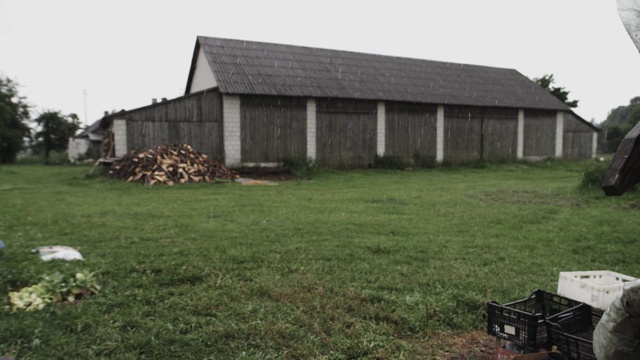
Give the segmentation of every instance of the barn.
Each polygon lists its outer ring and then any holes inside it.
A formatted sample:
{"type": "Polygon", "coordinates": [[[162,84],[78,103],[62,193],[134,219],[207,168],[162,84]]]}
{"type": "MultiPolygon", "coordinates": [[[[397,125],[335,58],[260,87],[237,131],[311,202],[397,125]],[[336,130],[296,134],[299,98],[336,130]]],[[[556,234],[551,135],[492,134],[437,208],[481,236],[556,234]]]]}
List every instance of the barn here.
{"type": "Polygon", "coordinates": [[[276,164],[286,159],[313,159],[318,165],[335,168],[361,168],[371,166],[377,156],[393,156],[409,162],[418,159],[431,159],[435,162],[456,164],[481,160],[493,161],[554,158],[590,158],[595,156],[598,129],[573,112],[570,108],[516,70],[499,68],[278,44],[199,36],[196,41],[184,96],[170,100],[163,100],[144,107],[111,115],[116,157],[132,149],[168,143],[187,143],[231,167],[276,164]]]}

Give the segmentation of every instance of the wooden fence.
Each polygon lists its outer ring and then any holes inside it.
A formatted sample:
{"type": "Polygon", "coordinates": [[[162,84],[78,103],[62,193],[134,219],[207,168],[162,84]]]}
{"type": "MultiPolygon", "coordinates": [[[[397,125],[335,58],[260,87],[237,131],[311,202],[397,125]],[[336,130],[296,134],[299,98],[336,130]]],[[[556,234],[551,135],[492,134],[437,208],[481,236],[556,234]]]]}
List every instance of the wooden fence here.
{"type": "MultiPolygon", "coordinates": [[[[129,149],[146,148],[160,144],[187,143],[215,159],[224,161],[222,107],[222,95],[217,91],[209,90],[117,114],[113,117],[127,120],[127,140],[129,149]]],[[[272,163],[290,159],[303,159],[307,158],[307,98],[261,96],[240,96],[240,156],[243,163],[272,163]]],[[[335,99],[316,99],[315,127],[316,145],[316,161],[319,165],[336,168],[361,168],[373,166],[377,152],[378,139],[377,135],[378,107],[376,101],[335,99]]],[[[482,160],[516,160],[518,144],[518,109],[445,105],[444,110],[443,146],[444,162],[461,163],[482,160]]],[[[385,102],[385,154],[408,160],[417,155],[423,158],[437,157],[437,105],[385,102]]],[[[525,109],[524,114],[523,157],[555,157],[557,112],[525,109]]],[[[570,113],[564,113],[563,158],[591,158],[594,129],[570,113]]]]}
{"type": "Polygon", "coordinates": [[[255,96],[246,96],[241,98],[241,108],[240,112],[241,124],[241,157],[243,162],[255,163],[266,162],[279,162],[285,159],[305,159],[307,147],[306,136],[306,100],[302,98],[255,96]]]}
{"type": "Polygon", "coordinates": [[[127,120],[127,141],[129,149],[142,149],[162,144],[181,143],[188,143],[196,149],[208,155],[214,159],[223,160],[222,113],[221,96],[219,92],[211,91],[203,91],[168,101],[162,102],[141,108],[117,114],[113,117],[127,120]]]}
{"type": "Polygon", "coordinates": [[[593,138],[595,134],[589,126],[578,119],[570,113],[566,113],[564,119],[563,155],[564,158],[581,159],[590,158],[593,153],[593,138]]]}
{"type": "Polygon", "coordinates": [[[555,156],[556,132],[557,111],[531,110],[526,110],[524,120],[524,142],[523,153],[525,157],[551,157],[555,156]]]}
{"type": "Polygon", "coordinates": [[[444,161],[450,163],[455,163],[470,162],[480,160],[482,156],[482,140],[481,136],[482,128],[482,108],[476,107],[452,106],[446,106],[444,110],[444,161]]]}
{"type": "Polygon", "coordinates": [[[372,166],[375,159],[377,143],[377,103],[373,101],[345,100],[330,99],[319,99],[317,103],[316,123],[317,141],[317,161],[319,165],[337,168],[362,168],[372,166]]]}
{"type": "Polygon", "coordinates": [[[385,103],[386,112],[385,121],[385,154],[393,156],[397,156],[404,159],[410,159],[416,155],[433,158],[435,162],[437,147],[437,119],[436,121],[437,107],[436,105],[390,102],[385,103]]]}

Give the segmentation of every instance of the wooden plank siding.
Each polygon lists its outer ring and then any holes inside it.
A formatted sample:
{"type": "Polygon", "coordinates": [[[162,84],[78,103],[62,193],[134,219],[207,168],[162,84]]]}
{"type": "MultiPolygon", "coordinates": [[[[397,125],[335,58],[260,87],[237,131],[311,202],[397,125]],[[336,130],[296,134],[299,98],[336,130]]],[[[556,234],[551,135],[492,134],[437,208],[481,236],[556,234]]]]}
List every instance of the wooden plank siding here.
{"type": "Polygon", "coordinates": [[[318,99],[316,103],[316,137],[317,155],[316,160],[319,165],[337,168],[363,168],[371,166],[375,160],[377,141],[377,102],[371,101],[332,99],[318,99]]]}
{"type": "Polygon", "coordinates": [[[481,136],[482,124],[482,108],[477,107],[457,106],[445,106],[444,111],[444,162],[449,163],[460,163],[477,161],[481,159],[482,149],[482,140],[481,136]]]}
{"type": "Polygon", "coordinates": [[[144,149],[163,144],[186,143],[216,160],[223,160],[222,133],[222,100],[219,92],[208,91],[194,94],[168,101],[114,115],[114,118],[127,120],[127,141],[128,149],[144,149]]]}
{"type": "Polygon", "coordinates": [[[241,100],[240,112],[241,126],[241,156],[242,162],[259,163],[280,162],[286,159],[305,159],[307,147],[306,134],[306,99],[302,98],[289,97],[243,96],[241,100]]]}
{"type": "Polygon", "coordinates": [[[557,111],[533,110],[524,110],[524,130],[523,153],[524,157],[555,157],[557,111]]]}
{"type": "Polygon", "coordinates": [[[385,129],[385,155],[397,156],[405,160],[410,160],[416,154],[425,157],[436,157],[437,145],[437,105],[395,102],[387,102],[385,105],[386,112],[385,117],[386,122],[385,129]]]}
{"type": "Polygon", "coordinates": [[[593,151],[593,137],[595,133],[591,127],[574,116],[570,113],[564,113],[564,126],[563,149],[563,157],[573,159],[588,159],[592,157],[593,151]]]}
{"type": "Polygon", "coordinates": [[[483,110],[483,123],[482,134],[483,142],[481,158],[490,161],[499,160],[513,160],[517,159],[517,145],[518,109],[498,108],[487,108],[483,110]]]}

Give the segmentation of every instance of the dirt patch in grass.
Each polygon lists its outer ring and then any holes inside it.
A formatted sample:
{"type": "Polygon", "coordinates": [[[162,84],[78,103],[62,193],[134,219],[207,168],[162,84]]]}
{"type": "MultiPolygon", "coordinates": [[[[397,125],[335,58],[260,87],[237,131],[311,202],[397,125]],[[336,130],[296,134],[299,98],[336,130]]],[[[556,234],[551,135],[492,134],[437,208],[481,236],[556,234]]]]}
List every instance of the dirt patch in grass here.
{"type": "Polygon", "coordinates": [[[483,332],[472,332],[453,335],[438,335],[435,340],[430,346],[434,346],[439,350],[434,353],[425,349],[425,355],[430,354],[431,356],[435,355],[435,359],[440,360],[465,360],[469,359],[482,360],[490,360],[494,359],[496,340],[492,337],[483,332]]]}
{"type": "Polygon", "coordinates": [[[299,177],[292,174],[291,170],[287,168],[277,167],[244,167],[236,170],[239,175],[244,178],[249,178],[257,180],[280,181],[286,181],[299,180],[299,177]]]}

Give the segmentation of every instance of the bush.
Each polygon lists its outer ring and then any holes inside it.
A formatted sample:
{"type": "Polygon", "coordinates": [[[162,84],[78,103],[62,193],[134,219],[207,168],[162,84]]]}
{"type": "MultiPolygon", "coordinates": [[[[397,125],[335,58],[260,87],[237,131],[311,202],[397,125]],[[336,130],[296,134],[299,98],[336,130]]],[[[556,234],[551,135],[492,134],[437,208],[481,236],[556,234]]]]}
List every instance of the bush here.
{"type": "Polygon", "coordinates": [[[388,155],[384,155],[382,156],[376,155],[374,161],[373,167],[380,169],[404,169],[408,167],[408,164],[404,161],[398,156],[388,155]]]}
{"type": "Polygon", "coordinates": [[[316,174],[317,170],[317,165],[313,159],[309,158],[305,159],[283,159],[283,167],[290,169],[291,173],[296,176],[303,179],[310,179],[316,174]]]}
{"type": "MultiPolygon", "coordinates": [[[[27,156],[19,158],[17,161],[18,164],[28,165],[41,164],[45,164],[44,154],[40,153],[34,153],[34,154],[27,156]]],[[[69,163],[69,162],[66,150],[61,152],[55,151],[50,152],[49,165],[64,165],[69,163]]]]}
{"type": "Polygon", "coordinates": [[[581,187],[591,189],[596,189],[600,190],[608,169],[609,163],[605,162],[593,160],[588,162],[586,167],[583,173],[581,181],[581,187]]]}
{"type": "Polygon", "coordinates": [[[412,158],[413,166],[417,168],[435,168],[437,164],[436,159],[435,157],[422,155],[417,152],[413,154],[412,158]]]}

